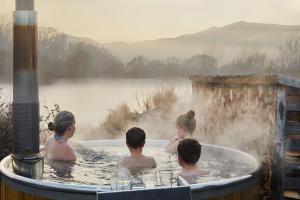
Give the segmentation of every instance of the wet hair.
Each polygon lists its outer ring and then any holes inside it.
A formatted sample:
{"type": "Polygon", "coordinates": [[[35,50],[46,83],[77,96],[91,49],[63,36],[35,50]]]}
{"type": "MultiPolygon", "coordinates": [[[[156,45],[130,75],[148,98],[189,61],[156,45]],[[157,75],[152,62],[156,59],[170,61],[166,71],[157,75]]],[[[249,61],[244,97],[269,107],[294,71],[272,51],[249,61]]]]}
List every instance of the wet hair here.
{"type": "Polygon", "coordinates": [[[182,128],[186,128],[190,133],[193,133],[195,129],[196,125],[196,121],[194,117],[195,117],[195,112],[192,110],[189,111],[185,114],[181,115],[178,117],[177,117],[176,121],[176,125],[177,125],[182,128]]]}
{"type": "Polygon", "coordinates": [[[134,127],[130,129],[126,132],[126,142],[128,146],[135,149],[141,147],[143,147],[145,143],[146,135],[143,129],[136,127],[134,127]]]}
{"type": "Polygon", "coordinates": [[[198,141],[194,139],[189,138],[180,141],[178,147],[177,146],[178,155],[185,163],[190,164],[196,164],[200,158],[201,152],[201,146],[198,142],[198,141]]]}
{"type": "Polygon", "coordinates": [[[55,117],[53,122],[48,123],[48,128],[50,131],[54,131],[55,133],[59,135],[63,135],[63,134],[67,129],[68,128],[74,123],[75,123],[75,119],[74,115],[70,112],[66,111],[60,111],[55,117]]]}

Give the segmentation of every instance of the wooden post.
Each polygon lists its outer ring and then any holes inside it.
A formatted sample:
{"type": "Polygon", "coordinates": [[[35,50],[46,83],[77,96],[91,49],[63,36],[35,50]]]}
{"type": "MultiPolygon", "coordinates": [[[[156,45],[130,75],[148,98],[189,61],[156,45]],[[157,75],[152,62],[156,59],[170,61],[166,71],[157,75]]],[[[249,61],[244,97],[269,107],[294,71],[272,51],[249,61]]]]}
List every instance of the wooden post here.
{"type": "Polygon", "coordinates": [[[272,199],[276,200],[280,200],[283,199],[283,195],[284,163],[284,151],[285,135],[286,113],[286,108],[287,104],[286,93],[285,88],[282,86],[277,86],[276,105],[276,114],[275,121],[276,119],[275,130],[275,139],[273,156],[272,169],[272,199]]]}

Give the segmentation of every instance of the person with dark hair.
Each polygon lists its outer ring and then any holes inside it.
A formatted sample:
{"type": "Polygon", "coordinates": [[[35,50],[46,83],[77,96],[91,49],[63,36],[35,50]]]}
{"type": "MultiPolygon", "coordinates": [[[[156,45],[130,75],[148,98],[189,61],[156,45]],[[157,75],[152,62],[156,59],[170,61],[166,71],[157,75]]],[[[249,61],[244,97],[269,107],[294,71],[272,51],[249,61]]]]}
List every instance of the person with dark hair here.
{"type": "Polygon", "coordinates": [[[157,165],[155,159],[152,157],[146,156],[142,154],[143,148],[145,144],[146,135],[143,129],[137,127],[133,127],[126,132],[126,143],[128,148],[130,152],[130,156],[126,157],[121,160],[120,165],[129,169],[132,174],[141,169],[150,168],[156,168],[157,165]]]}
{"type": "Polygon", "coordinates": [[[171,139],[167,145],[165,147],[166,152],[176,154],[177,150],[177,147],[180,141],[187,138],[193,138],[193,135],[192,135],[194,131],[196,126],[195,113],[193,110],[191,110],[185,114],[178,116],[175,123],[177,131],[177,135],[171,139]]]}
{"type": "Polygon", "coordinates": [[[178,175],[182,177],[186,180],[191,184],[196,183],[201,173],[196,164],[200,158],[201,152],[201,146],[198,142],[198,141],[194,139],[189,138],[187,139],[181,140],[178,145],[177,152],[179,165],[182,167],[182,170],[178,175]]]}
{"type": "Polygon", "coordinates": [[[53,132],[54,132],[54,135],[47,140],[44,151],[45,151],[45,155],[48,160],[70,161],[76,161],[76,156],[74,151],[70,145],[68,144],[68,140],[74,135],[75,131],[75,119],[74,115],[70,112],[66,111],[61,111],[55,116],[54,121],[55,122],[50,122],[48,125],[48,129],[53,132]]]}

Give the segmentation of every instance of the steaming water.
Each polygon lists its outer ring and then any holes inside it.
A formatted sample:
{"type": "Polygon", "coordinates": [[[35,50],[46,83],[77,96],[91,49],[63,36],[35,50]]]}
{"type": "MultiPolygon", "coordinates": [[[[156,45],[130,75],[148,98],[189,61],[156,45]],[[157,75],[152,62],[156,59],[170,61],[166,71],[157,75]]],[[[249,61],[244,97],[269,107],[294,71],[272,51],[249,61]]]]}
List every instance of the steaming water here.
{"type": "MultiPolygon", "coordinates": [[[[110,110],[115,108],[122,103],[126,103],[132,108],[139,109],[137,99],[140,99],[162,88],[174,88],[179,99],[189,105],[192,91],[191,82],[187,79],[168,79],[164,80],[152,79],[100,79],[75,82],[67,82],[59,81],[54,84],[40,87],[39,92],[40,100],[40,104],[50,106],[56,103],[60,105],[61,110],[70,110],[76,115],[77,123],[77,133],[87,127],[94,127],[101,123],[110,110]]],[[[128,152],[127,148],[123,147],[110,147],[100,148],[82,151],[77,151],[78,159],[75,165],[69,165],[58,163],[50,163],[46,164],[45,169],[44,178],[51,181],[65,183],[89,184],[100,185],[109,185],[112,180],[116,178],[117,174],[118,153],[128,152]]],[[[202,155],[199,164],[199,168],[205,172],[198,182],[205,182],[237,177],[243,175],[249,174],[253,169],[253,165],[246,162],[242,162],[235,158],[225,157],[208,153],[202,155]]],[[[156,158],[158,165],[157,170],[165,169],[171,170],[176,174],[180,169],[176,158],[164,153],[159,148],[147,147],[144,151],[145,154],[156,158]]],[[[0,94],[1,98],[12,99],[12,86],[2,84],[0,94]]],[[[41,114],[45,111],[41,108],[41,114]]]]}
{"type": "MultiPolygon", "coordinates": [[[[111,109],[115,109],[119,104],[126,103],[131,107],[129,108],[139,109],[138,103],[137,99],[141,100],[143,98],[151,94],[160,89],[174,88],[180,100],[187,102],[189,102],[192,93],[191,82],[187,79],[181,78],[177,79],[171,78],[173,79],[106,79],[84,80],[76,82],[57,81],[55,84],[40,86],[39,90],[39,94],[41,109],[41,114],[46,113],[42,106],[47,106],[52,107],[55,103],[59,105],[62,110],[69,110],[75,114],[77,121],[77,132],[79,133],[87,128],[91,128],[95,127],[101,123],[110,111],[111,109]]],[[[12,100],[12,85],[4,84],[0,84],[0,97],[5,99],[12,100]]]]}
{"type": "MultiPolygon", "coordinates": [[[[60,183],[86,184],[97,185],[110,185],[114,180],[115,182],[118,172],[118,156],[121,152],[123,154],[129,153],[127,148],[125,147],[102,147],[86,150],[76,151],[78,159],[74,166],[67,166],[60,163],[50,164],[49,163],[45,165],[44,175],[44,179],[47,180],[60,183]]],[[[253,169],[253,164],[245,160],[240,160],[235,157],[225,156],[221,158],[212,151],[204,151],[198,163],[199,169],[203,171],[203,174],[197,182],[206,182],[227,179],[249,174],[253,169]]],[[[155,147],[144,147],[144,155],[154,156],[158,165],[159,166],[151,171],[168,170],[172,170],[175,176],[180,170],[177,160],[175,156],[171,156],[163,151],[162,149],[155,147]]]]}

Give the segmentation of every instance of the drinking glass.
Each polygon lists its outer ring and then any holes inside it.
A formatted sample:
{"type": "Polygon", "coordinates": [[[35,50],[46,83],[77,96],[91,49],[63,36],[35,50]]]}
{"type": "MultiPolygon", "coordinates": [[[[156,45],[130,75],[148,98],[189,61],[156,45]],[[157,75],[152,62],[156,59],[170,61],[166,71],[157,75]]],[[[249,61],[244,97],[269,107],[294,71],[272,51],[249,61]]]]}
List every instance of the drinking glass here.
{"type": "Polygon", "coordinates": [[[162,186],[170,186],[172,187],[173,176],[173,172],[172,171],[162,170],[160,171],[159,172],[159,176],[160,182],[162,186]]]}
{"type": "Polygon", "coordinates": [[[131,190],[131,180],[127,178],[123,177],[119,177],[121,178],[118,178],[117,185],[117,190],[131,190]]]}
{"type": "Polygon", "coordinates": [[[143,176],[143,182],[146,189],[155,188],[156,180],[156,174],[152,172],[153,173],[144,173],[143,176]]]}

